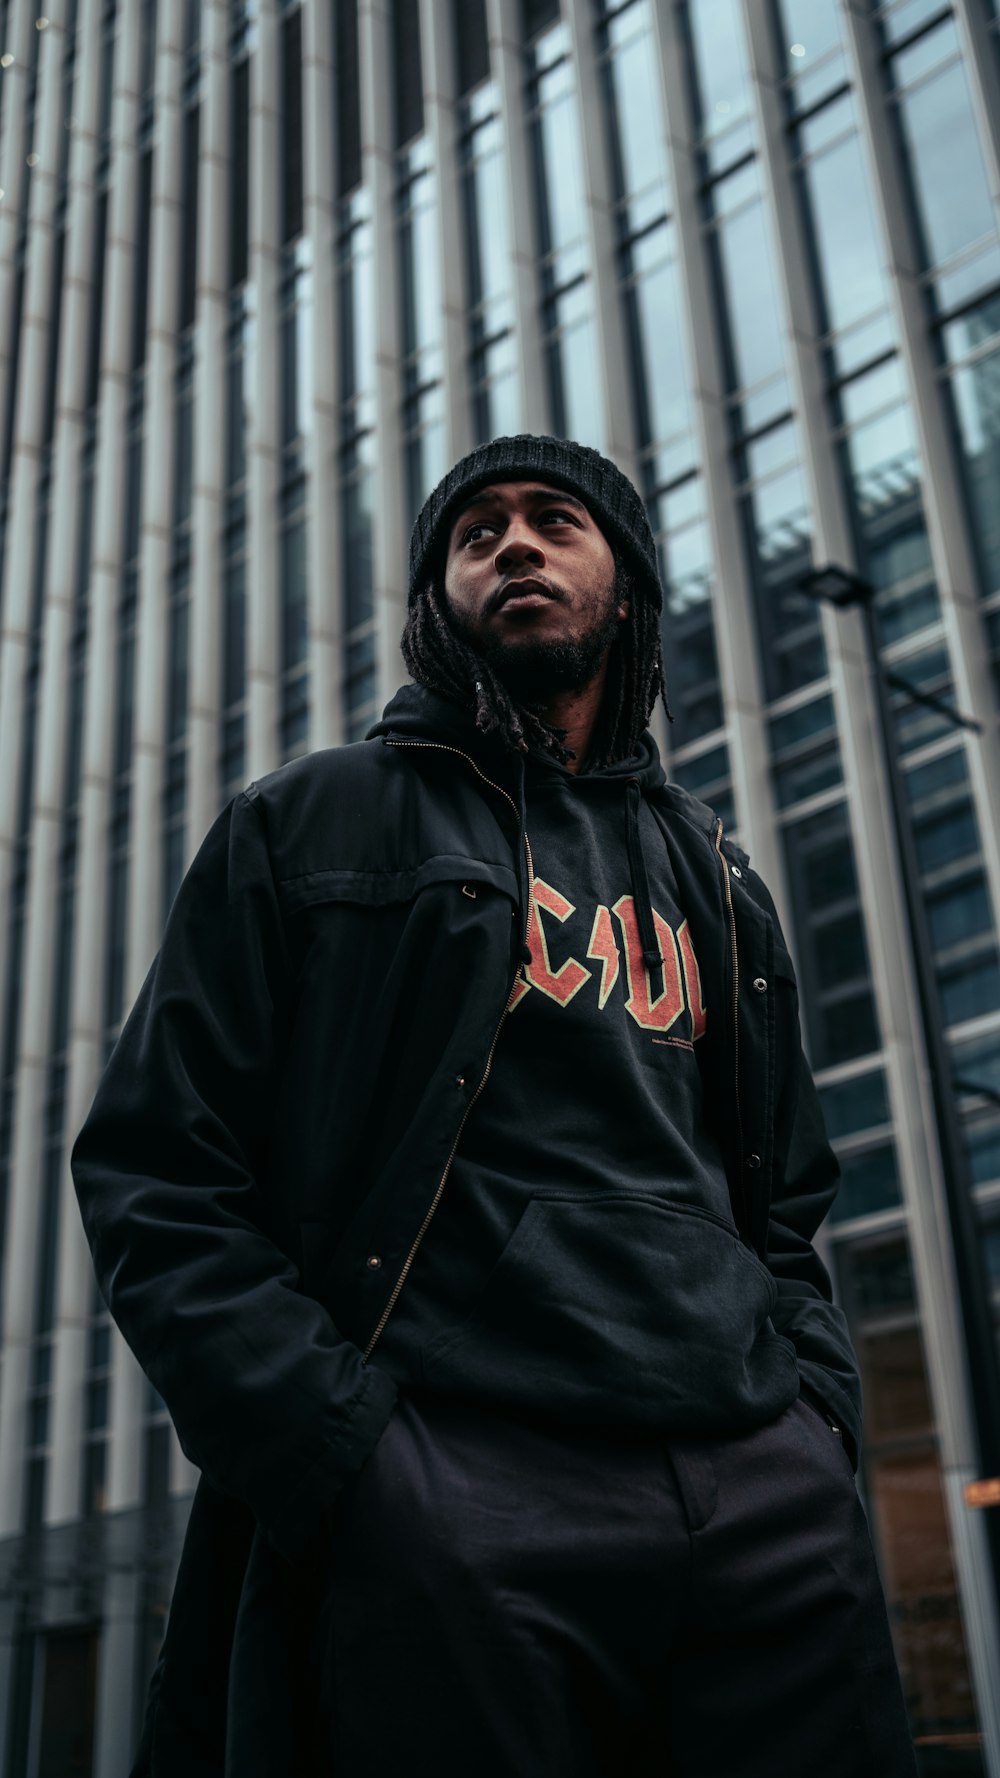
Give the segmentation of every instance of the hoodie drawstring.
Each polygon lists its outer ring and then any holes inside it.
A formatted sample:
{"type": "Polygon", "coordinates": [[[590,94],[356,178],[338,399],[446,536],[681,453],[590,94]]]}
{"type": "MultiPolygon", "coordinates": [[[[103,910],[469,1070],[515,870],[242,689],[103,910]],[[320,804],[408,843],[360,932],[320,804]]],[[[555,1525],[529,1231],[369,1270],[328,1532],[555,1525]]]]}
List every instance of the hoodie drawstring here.
{"type": "Polygon", "coordinates": [[[656,931],[639,828],[639,811],[641,803],[641,789],[639,780],[633,777],[628,780],[626,806],[626,847],[644,963],[649,974],[651,994],[662,992],[664,963],[656,931]],[[659,971],[659,983],[654,977],[659,971]]]}

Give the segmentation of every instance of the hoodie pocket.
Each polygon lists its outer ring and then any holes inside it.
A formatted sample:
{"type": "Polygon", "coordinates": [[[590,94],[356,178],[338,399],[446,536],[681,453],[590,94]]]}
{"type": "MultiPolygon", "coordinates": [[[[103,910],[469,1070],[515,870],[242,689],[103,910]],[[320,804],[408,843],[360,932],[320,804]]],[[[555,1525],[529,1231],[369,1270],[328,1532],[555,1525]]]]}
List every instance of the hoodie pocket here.
{"type": "Polygon", "coordinates": [[[433,1387],[470,1389],[541,1405],[569,1401],[586,1410],[708,1431],[754,1422],[798,1391],[792,1344],[775,1333],[768,1319],[778,1294],[772,1276],[723,1218],[699,1206],[623,1192],[537,1196],[529,1201],[468,1319],[431,1342],[422,1353],[423,1378],[433,1387]]]}

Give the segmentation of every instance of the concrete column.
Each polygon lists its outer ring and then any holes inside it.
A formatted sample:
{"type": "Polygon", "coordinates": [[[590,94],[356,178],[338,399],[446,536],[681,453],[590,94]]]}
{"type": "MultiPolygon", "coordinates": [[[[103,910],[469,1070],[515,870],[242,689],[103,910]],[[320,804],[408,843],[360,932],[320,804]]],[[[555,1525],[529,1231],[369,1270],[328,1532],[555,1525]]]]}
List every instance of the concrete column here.
{"type": "Polygon", "coordinates": [[[460,224],[462,210],[457,145],[453,17],[450,10],[434,0],[421,0],[420,23],[423,64],[423,97],[425,128],[431,143],[436,191],[436,210],[441,272],[442,318],[442,363],[447,463],[452,464],[473,448],[468,369],[469,353],[465,267],[466,255],[460,224]]]}
{"type": "MultiPolygon", "coordinates": [[[[905,940],[906,912],[892,827],[890,793],[881,757],[876,700],[859,612],[839,613],[825,607],[823,622],[883,1050],[932,1395],[939,1432],[939,1450],[966,1618],[969,1644],[985,1738],[993,1743],[996,1693],[985,1677],[1000,1669],[1000,1646],[992,1601],[978,1578],[990,1569],[982,1515],[969,1514],[962,1501],[962,1488],[974,1475],[975,1444],[954,1264],[935,1122],[920,1031],[920,1017],[905,940]]],[[[745,15],[755,63],[753,84],[772,226],[780,243],[779,265],[791,324],[789,354],[815,518],[815,557],[854,569],[858,566],[829,424],[822,357],[818,344],[800,210],[789,160],[779,69],[767,21],[750,0],[745,15]]]]}
{"type": "Polygon", "coordinates": [[[667,125],[667,146],[672,186],[676,196],[675,221],[690,362],[694,379],[694,411],[715,565],[712,611],[722,691],[727,718],[727,741],[741,838],[759,872],[769,884],[784,921],[789,913],[784,863],[777,836],[753,598],[733,480],[725,401],[726,392],[716,317],[716,301],[709,274],[695,136],[685,76],[685,55],[674,7],[666,0],[654,0],[652,11],[667,125]]]}
{"type": "Polygon", "coordinates": [[[280,561],[277,516],[277,494],[280,468],[278,317],[279,249],[278,183],[280,162],[279,107],[279,28],[274,0],[260,0],[256,49],[250,64],[250,213],[249,282],[255,291],[257,308],[255,369],[256,389],[247,455],[249,538],[247,567],[247,777],[264,775],[278,763],[277,717],[280,670],[280,561]]]}
{"type": "MultiPolygon", "coordinates": [[[[13,1161],[13,1177],[40,1177],[44,1134],[39,1107],[43,1104],[47,1067],[52,1045],[53,965],[56,949],[58,903],[52,887],[58,882],[66,789],[63,778],[69,698],[70,652],[80,539],[80,477],[93,253],[100,0],[84,0],[77,25],[74,130],[68,169],[68,230],[64,258],[54,442],[54,456],[39,707],[36,718],[37,748],[27,909],[28,915],[21,1048],[24,1094],[19,1080],[15,1105],[34,1108],[31,1116],[19,1116],[13,1161]]],[[[60,1269],[57,1261],[54,1380],[50,1416],[52,1457],[47,1470],[46,1517],[55,1495],[64,1434],[59,1410],[66,1405],[59,1393],[61,1303],[59,1297],[60,1269]]],[[[59,1209],[60,1246],[64,1245],[64,1224],[69,1217],[80,1224],[67,1166],[64,1162],[59,1209]]]]}
{"type": "Polygon", "coordinates": [[[568,13],[578,85],[586,197],[590,264],[592,269],[597,350],[604,419],[604,449],[633,481],[638,482],[638,462],[632,403],[630,398],[631,372],[627,359],[623,307],[619,286],[613,180],[604,115],[607,105],[598,78],[593,13],[590,0],[568,0],[568,13]]]}
{"type": "MultiPolygon", "coordinates": [[[[32,174],[27,266],[11,494],[7,588],[0,639],[0,840],[5,864],[0,900],[6,916],[9,869],[19,842],[21,762],[27,744],[25,678],[36,624],[41,624],[41,673],[33,719],[40,740],[35,756],[35,805],[29,812],[29,892],[27,896],[10,1193],[3,1258],[3,1386],[0,1395],[0,1537],[18,1530],[23,1502],[25,1420],[35,1308],[42,1195],[39,1186],[43,1158],[55,908],[52,899],[30,894],[30,884],[54,878],[58,836],[58,775],[62,754],[53,752],[61,733],[60,667],[68,630],[66,606],[50,585],[40,613],[35,604],[38,561],[39,499],[45,498],[52,516],[52,490],[42,493],[44,409],[54,337],[54,216],[58,187],[64,34],[55,28],[42,45],[34,134],[40,159],[32,174]],[[55,737],[46,737],[45,720],[55,724],[55,737]]],[[[10,921],[0,920],[3,952],[9,939],[10,921]]],[[[7,984],[0,972],[0,1005],[7,984]]]]}
{"type": "MultiPolygon", "coordinates": [[[[100,662],[89,671],[78,873],[78,913],[82,920],[85,886],[100,934],[79,935],[74,949],[93,944],[102,956],[95,1013],[102,1007],[106,952],[108,840],[114,765],[113,740],[117,614],[122,582],[122,544],[128,404],[132,383],[130,359],[135,280],[138,162],[137,148],[140,11],[135,8],[122,16],[115,59],[112,164],[109,180],[110,201],[106,255],[106,301],[102,347],[95,537],[92,571],[92,642],[102,631],[108,642],[100,662]],[[104,689],[98,684],[103,670],[111,681],[104,689]],[[103,691],[106,711],[94,708],[103,691]],[[86,876],[82,868],[85,852],[89,863],[86,876]]],[[[136,1363],[117,1333],[113,1338],[108,1504],[111,1510],[136,1502],[140,1483],[140,1455],[136,1436],[141,1400],[136,1363]]]]}
{"type": "MultiPolygon", "coordinates": [[[[175,470],[177,334],[179,318],[178,269],[183,226],[181,177],[182,163],[184,52],[183,7],[162,5],[158,11],[154,98],[155,137],[151,196],[139,590],[136,620],[136,687],[132,756],[131,839],[128,869],[125,1002],[132,1005],[161,938],[163,865],[162,799],[166,742],[166,661],[168,657],[168,605],[175,470]]],[[[132,1356],[120,1347],[115,1350],[120,1380],[113,1386],[128,1403],[128,1416],[112,1434],[131,1443],[129,1484],[139,1498],[145,1424],[143,1379],[132,1356]]],[[[193,760],[188,771],[189,799],[195,787],[193,760]]],[[[203,132],[200,143],[203,170],[206,144],[203,132]]]]}
{"type": "MultiPolygon", "coordinates": [[[[0,109],[0,166],[4,195],[0,202],[0,441],[4,437],[20,342],[14,334],[18,252],[27,183],[31,176],[26,160],[30,148],[25,135],[31,57],[36,51],[33,7],[23,5],[8,8],[7,31],[0,53],[12,53],[14,61],[0,72],[4,95],[0,109]]],[[[41,53],[45,44],[39,41],[36,52],[41,53]]]]}
{"type": "Polygon", "coordinates": [[[910,198],[904,182],[898,142],[887,111],[880,52],[872,22],[848,6],[844,20],[858,97],[860,119],[877,209],[888,248],[890,280],[902,358],[907,374],[925,476],[923,486],[924,505],[942,616],[959,708],[976,714],[985,723],[983,734],[967,740],[967,756],[996,931],[1000,932],[1000,828],[995,815],[1000,806],[1000,732],[977,585],[978,575],[969,532],[951,421],[926,314],[910,198]]]}
{"type": "Polygon", "coordinates": [[[508,205],[508,237],[513,246],[512,290],[516,322],[518,391],[522,431],[547,434],[551,429],[541,337],[537,267],[537,245],[534,221],[534,186],[525,110],[524,54],[521,41],[519,0],[486,0],[491,66],[498,89],[505,150],[503,171],[508,205]]]}
{"type": "MultiPolygon", "coordinates": [[[[41,35],[34,135],[41,160],[30,172],[30,186],[23,195],[29,209],[23,302],[19,338],[10,344],[17,361],[16,398],[0,620],[0,871],[0,909],[8,909],[17,843],[23,750],[25,746],[24,711],[36,579],[37,505],[50,335],[54,241],[53,221],[58,163],[63,32],[51,27],[41,35]]],[[[4,115],[10,102],[12,133],[18,116],[23,134],[23,84],[27,77],[27,9],[21,7],[14,16],[17,53],[13,66],[0,72],[3,81],[21,64],[24,77],[5,93],[4,115]]],[[[5,1005],[11,925],[6,917],[0,920],[0,1006],[5,1005]]],[[[0,205],[0,269],[7,226],[20,219],[8,218],[9,196],[0,205]]],[[[12,140],[5,129],[5,146],[20,170],[25,161],[19,138],[12,140]]],[[[10,258],[0,289],[11,290],[17,276],[10,258]]]]}
{"type": "Polygon", "coordinates": [[[154,91],[155,136],[151,198],[140,552],[140,573],[136,619],[136,687],[132,747],[131,839],[128,870],[125,1000],[130,1007],[148,970],[161,936],[163,863],[162,802],[165,745],[170,553],[175,471],[177,342],[182,215],[182,89],[184,66],[182,8],[166,6],[159,12],[154,91]]]}
{"type": "MultiPolygon", "coordinates": [[[[922,1059],[906,1055],[918,1025],[913,1007],[898,1032],[886,1031],[895,1065],[889,1073],[902,1177],[910,1211],[910,1233],[929,1375],[938,1427],[943,1478],[977,1704],[991,1778],[1000,1776],[1000,1704],[995,1685],[1000,1645],[982,1518],[965,1507],[962,1488],[974,1476],[973,1440],[947,1217],[935,1140],[925,1147],[922,1128],[931,1118],[922,1059]]],[[[976,578],[942,389],[938,383],[918,279],[919,265],[897,144],[885,107],[882,73],[872,25],[847,7],[845,23],[872,186],[888,252],[890,281],[902,359],[907,371],[924,468],[923,495],[932,555],[959,707],[985,716],[994,709],[976,592],[976,578]]],[[[996,725],[966,749],[996,924],[1000,875],[995,810],[1000,807],[996,725]]],[[[884,904],[889,876],[867,884],[865,897],[884,904]]],[[[873,957],[877,988],[883,959],[873,957]]]]}
{"type": "Polygon", "coordinates": [[[405,616],[407,536],[403,502],[398,267],[395,204],[394,130],[391,97],[391,20],[388,0],[359,0],[359,53],[361,88],[361,129],[363,182],[371,194],[374,279],[376,315],[374,511],[378,516],[373,535],[373,586],[377,641],[377,704],[382,706],[397,688],[401,677],[399,642],[405,616]]]}
{"type": "Polygon", "coordinates": [[[224,0],[207,0],[202,9],[203,93],[200,130],[198,281],[195,342],[194,438],[186,835],[186,860],[194,855],[220,806],[219,777],[223,579],[221,542],[225,445],[228,241],[229,237],[229,110],[228,9],[224,0]]]}
{"type": "Polygon", "coordinates": [[[304,451],[308,486],[307,555],[310,649],[310,741],[314,749],[338,744],[345,739],[341,690],[343,671],[343,607],[341,578],[342,542],[337,459],[339,380],[336,262],[336,178],[334,135],[334,57],[332,9],[307,3],[303,16],[304,230],[311,269],[312,414],[304,451]]]}

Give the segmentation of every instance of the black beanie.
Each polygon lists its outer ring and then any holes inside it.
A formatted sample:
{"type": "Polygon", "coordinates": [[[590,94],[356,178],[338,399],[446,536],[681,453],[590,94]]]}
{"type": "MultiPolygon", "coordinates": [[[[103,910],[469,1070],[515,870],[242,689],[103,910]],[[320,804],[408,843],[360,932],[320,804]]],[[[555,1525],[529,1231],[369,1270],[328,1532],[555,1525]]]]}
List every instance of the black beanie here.
{"type": "Polygon", "coordinates": [[[411,607],[438,565],[454,513],[479,487],[500,481],[534,479],[566,488],[581,499],[615,551],[622,555],[639,591],[660,611],[662,596],[653,537],[642,501],[632,482],[608,459],[590,447],[548,436],[522,435],[495,439],[458,461],[429,495],[414,524],[409,551],[409,603],[411,607]]]}

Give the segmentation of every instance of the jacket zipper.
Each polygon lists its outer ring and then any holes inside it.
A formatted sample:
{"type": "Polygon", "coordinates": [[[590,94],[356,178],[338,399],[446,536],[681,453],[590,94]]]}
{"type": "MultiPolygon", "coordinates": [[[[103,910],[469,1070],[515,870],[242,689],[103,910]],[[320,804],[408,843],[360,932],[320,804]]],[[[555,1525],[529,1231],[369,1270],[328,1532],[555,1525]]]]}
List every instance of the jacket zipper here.
{"type": "Polygon", "coordinates": [[[725,902],[729,927],[733,972],[733,997],[732,1001],[733,1021],[734,1097],[737,1127],[739,1138],[741,1168],[743,1163],[743,1148],[742,1125],[739,1098],[739,1071],[738,1005],[739,967],[735,915],[733,906],[729,873],[722,851],[723,827],[721,818],[717,818],[715,836],[715,848],[718,854],[723,876],[725,902]]]}
{"type": "MultiPolygon", "coordinates": [[[[516,991],[520,968],[515,977],[489,1049],[483,1074],[475,1091],[468,1102],[430,1206],[418,1231],[388,1300],[364,1353],[362,1363],[367,1363],[394,1309],[418,1251],[442,1197],[466,1122],[488,1080],[497,1043],[516,991]]],[[[509,803],[520,823],[520,812],[509,793],[482,773],[471,757],[462,751],[442,743],[387,741],[386,745],[401,747],[419,747],[449,752],[466,761],[480,779],[509,803]]],[[[527,945],[531,894],[533,883],[533,860],[526,830],[524,840],[528,871],[529,899],[523,942],[527,945]]]]}

